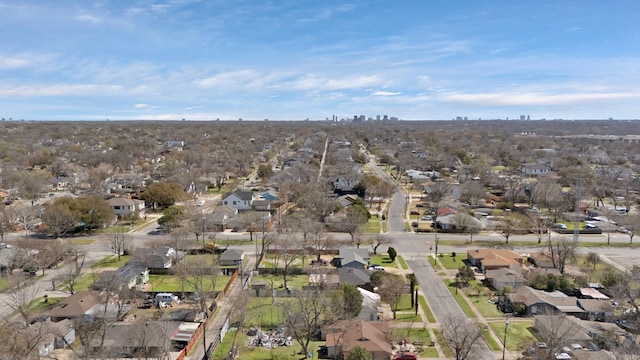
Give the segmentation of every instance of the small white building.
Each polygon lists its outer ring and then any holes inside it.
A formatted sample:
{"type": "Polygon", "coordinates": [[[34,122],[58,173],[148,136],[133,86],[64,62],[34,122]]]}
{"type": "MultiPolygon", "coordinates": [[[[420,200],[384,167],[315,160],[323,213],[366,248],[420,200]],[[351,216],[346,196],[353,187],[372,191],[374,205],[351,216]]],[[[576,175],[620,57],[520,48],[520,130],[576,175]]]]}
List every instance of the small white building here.
{"type": "Polygon", "coordinates": [[[254,196],[253,192],[249,191],[238,190],[226,195],[223,199],[223,205],[228,206],[237,210],[250,210],[253,206],[254,196]]]}
{"type": "Polygon", "coordinates": [[[136,216],[143,217],[145,213],[145,202],[141,200],[116,197],[108,200],[107,201],[117,217],[120,218],[132,216],[136,216]]]}

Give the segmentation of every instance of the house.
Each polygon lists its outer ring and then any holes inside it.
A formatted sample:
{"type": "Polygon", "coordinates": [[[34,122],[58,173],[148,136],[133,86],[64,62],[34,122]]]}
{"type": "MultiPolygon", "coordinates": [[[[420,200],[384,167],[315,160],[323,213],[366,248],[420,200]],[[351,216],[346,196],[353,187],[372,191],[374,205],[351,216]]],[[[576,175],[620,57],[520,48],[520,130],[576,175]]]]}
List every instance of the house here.
{"type": "Polygon", "coordinates": [[[389,327],[387,322],[369,322],[361,320],[348,320],[342,322],[327,329],[326,340],[327,354],[329,358],[335,358],[342,355],[341,359],[352,349],[357,346],[361,347],[368,351],[371,355],[372,360],[389,360],[393,354],[391,346],[387,339],[389,331],[389,327]]]}
{"type": "Polygon", "coordinates": [[[77,292],[59,302],[56,306],[49,310],[48,314],[53,322],[57,322],[66,319],[72,319],[83,318],[86,312],[101,301],[101,293],[97,291],[84,291],[82,292],[77,292]]]}
{"type": "Polygon", "coordinates": [[[520,304],[524,305],[524,312],[526,315],[547,314],[554,314],[563,313],[568,315],[581,316],[585,311],[578,306],[578,299],[572,296],[568,296],[560,291],[547,292],[540,290],[534,289],[528,286],[521,286],[513,293],[507,295],[512,304],[520,304]]]}
{"type": "Polygon", "coordinates": [[[381,299],[379,294],[372,292],[362,288],[358,287],[358,290],[361,294],[363,298],[362,308],[357,318],[358,320],[371,321],[379,321],[379,316],[383,311],[381,307],[381,299]]]}
{"type": "Polygon", "coordinates": [[[168,246],[164,246],[159,248],[136,248],[133,253],[130,263],[136,263],[141,264],[148,268],[150,273],[154,274],[163,273],[167,273],[169,269],[180,261],[183,256],[181,252],[176,251],[173,247],[168,246]]]}
{"type": "Polygon", "coordinates": [[[172,334],[177,333],[182,322],[176,321],[139,321],[135,322],[118,322],[106,327],[105,333],[96,335],[91,341],[90,345],[94,351],[115,358],[162,358],[166,351],[177,351],[176,345],[172,339],[172,334]]]}
{"type": "Polygon", "coordinates": [[[528,261],[532,263],[539,268],[555,268],[553,259],[551,258],[551,254],[547,252],[531,252],[528,257],[528,261]]]}
{"type": "Polygon", "coordinates": [[[367,249],[363,248],[340,248],[339,253],[339,267],[348,267],[362,269],[366,269],[370,263],[370,257],[367,249]]]}
{"type": "Polygon", "coordinates": [[[604,321],[612,321],[614,313],[612,305],[608,301],[604,300],[590,299],[578,299],[578,306],[584,310],[585,317],[580,317],[587,320],[604,321]]]}
{"type": "Polygon", "coordinates": [[[343,207],[347,207],[352,205],[357,202],[358,198],[356,195],[350,194],[345,194],[347,195],[342,195],[336,198],[336,202],[340,204],[343,207]]]}
{"type": "Polygon", "coordinates": [[[349,194],[354,194],[361,197],[365,197],[363,192],[362,189],[356,188],[356,185],[360,183],[360,178],[347,179],[345,178],[338,178],[332,182],[333,192],[338,196],[349,194]]]}
{"type": "Polygon", "coordinates": [[[241,271],[243,262],[244,254],[244,250],[236,249],[226,249],[220,256],[218,261],[225,275],[229,275],[237,270],[241,271]]]}
{"type": "Polygon", "coordinates": [[[10,273],[17,251],[12,245],[4,244],[0,244],[0,276],[6,276],[10,273]]]}
{"type": "Polygon", "coordinates": [[[370,279],[371,271],[362,268],[342,267],[338,269],[339,282],[342,284],[346,283],[358,287],[362,287],[368,290],[372,291],[373,287],[370,283],[370,279]]]}
{"type": "Polygon", "coordinates": [[[223,197],[223,205],[228,206],[235,209],[240,211],[253,209],[251,208],[253,207],[254,195],[252,191],[237,190],[228,194],[223,197]]]}
{"type": "MultiPolygon", "coordinates": [[[[556,315],[536,315],[534,327],[538,333],[550,332],[561,338],[565,346],[578,344],[587,349],[590,343],[595,341],[601,334],[612,334],[617,337],[620,342],[629,334],[624,330],[614,323],[609,323],[584,320],[571,316],[563,317],[559,317],[556,315]]],[[[582,360],[582,357],[577,358],[582,360]]],[[[603,357],[596,357],[599,359],[603,357]]]]}
{"type": "Polygon", "coordinates": [[[516,289],[526,283],[524,276],[517,271],[512,270],[508,268],[498,268],[500,269],[490,270],[486,271],[485,278],[490,282],[492,287],[497,290],[501,290],[507,286],[512,289],[516,289]]]}
{"type": "Polygon", "coordinates": [[[207,215],[207,224],[210,228],[210,230],[217,232],[222,232],[226,230],[228,221],[238,213],[238,209],[223,205],[219,205],[214,208],[211,213],[207,215]]]}
{"type": "Polygon", "coordinates": [[[520,268],[522,257],[517,253],[511,250],[505,249],[475,249],[467,251],[467,259],[472,266],[476,266],[483,272],[494,269],[503,268],[508,268],[514,270],[516,270],[520,268]]]}
{"type": "Polygon", "coordinates": [[[551,172],[551,169],[547,165],[535,163],[526,163],[528,164],[523,164],[520,169],[521,173],[526,176],[535,176],[543,174],[547,174],[551,172]]]}
{"type": "Polygon", "coordinates": [[[585,288],[581,288],[579,289],[580,295],[581,298],[588,299],[605,300],[609,300],[609,297],[605,295],[599,291],[595,288],[589,287],[585,288]]]}
{"type": "Polygon", "coordinates": [[[107,201],[117,217],[121,219],[131,217],[144,217],[145,211],[145,203],[143,200],[123,198],[119,197],[115,197],[108,200],[107,201]]]}
{"type": "Polygon", "coordinates": [[[75,340],[75,329],[71,320],[63,320],[56,323],[48,321],[37,322],[31,325],[28,325],[27,332],[33,335],[32,340],[38,339],[38,353],[41,358],[50,357],[51,353],[56,349],[62,349],[71,345],[75,340]]]}
{"type": "Polygon", "coordinates": [[[105,271],[101,272],[99,278],[92,286],[96,290],[119,290],[122,288],[132,289],[137,286],[147,284],[149,281],[149,268],[143,264],[135,262],[128,262],[128,263],[114,271],[105,271]]]}

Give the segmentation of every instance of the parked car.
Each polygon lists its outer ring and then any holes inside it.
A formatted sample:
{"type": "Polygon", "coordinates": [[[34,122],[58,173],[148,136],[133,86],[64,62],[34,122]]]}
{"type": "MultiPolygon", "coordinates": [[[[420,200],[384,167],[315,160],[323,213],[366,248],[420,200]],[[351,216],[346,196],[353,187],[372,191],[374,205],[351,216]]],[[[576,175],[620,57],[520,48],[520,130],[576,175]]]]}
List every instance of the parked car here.
{"type": "Polygon", "coordinates": [[[618,230],[620,233],[626,233],[624,234],[628,233],[628,229],[627,229],[624,227],[619,227],[618,230]]]}
{"type": "Polygon", "coordinates": [[[385,271],[384,267],[383,267],[379,265],[375,264],[374,265],[370,265],[368,268],[369,270],[378,271],[385,271]]]}
{"type": "Polygon", "coordinates": [[[430,215],[423,215],[421,218],[421,220],[426,221],[432,221],[433,219],[434,218],[430,215]]]}
{"type": "Polygon", "coordinates": [[[585,223],[584,228],[587,229],[596,229],[597,227],[596,225],[588,223],[585,223]]]}
{"type": "Polygon", "coordinates": [[[201,199],[197,201],[196,205],[200,207],[205,205],[205,200],[203,199],[201,199]]]}
{"type": "Polygon", "coordinates": [[[567,225],[562,223],[558,223],[560,224],[557,224],[557,227],[560,229],[565,229],[565,230],[567,229],[567,225]]]}

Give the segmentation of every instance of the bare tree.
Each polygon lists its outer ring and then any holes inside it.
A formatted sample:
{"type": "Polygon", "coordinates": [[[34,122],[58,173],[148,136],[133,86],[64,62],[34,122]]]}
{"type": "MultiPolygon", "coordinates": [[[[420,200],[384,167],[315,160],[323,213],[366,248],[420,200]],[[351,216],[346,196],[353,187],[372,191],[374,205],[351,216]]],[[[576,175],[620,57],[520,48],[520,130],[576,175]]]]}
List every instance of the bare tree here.
{"type": "Polygon", "coordinates": [[[121,256],[125,253],[128,240],[128,235],[123,231],[120,233],[113,233],[110,242],[110,248],[118,258],[118,262],[121,260],[121,256]]]}
{"type": "Polygon", "coordinates": [[[577,242],[567,237],[561,237],[555,240],[555,250],[553,244],[551,244],[551,256],[553,259],[557,259],[557,264],[558,271],[562,274],[564,274],[566,264],[569,259],[575,259],[576,250],[578,246],[577,242]]]}
{"type": "Polygon", "coordinates": [[[363,227],[366,223],[368,219],[363,213],[351,207],[346,209],[346,213],[343,219],[339,224],[340,231],[344,232],[350,235],[351,244],[355,244],[358,249],[362,242],[361,236],[363,229],[363,227]]]}
{"type": "Polygon", "coordinates": [[[474,359],[476,356],[475,350],[479,342],[482,341],[482,334],[476,322],[465,317],[448,314],[445,318],[441,325],[442,334],[455,356],[456,360],[474,359]]]}
{"type": "Polygon", "coordinates": [[[284,318],[284,324],[292,337],[298,342],[301,347],[301,353],[306,354],[308,353],[309,344],[320,327],[323,323],[324,316],[329,311],[331,311],[330,300],[324,293],[319,290],[303,290],[295,297],[293,301],[281,304],[284,318]]]}
{"type": "Polygon", "coordinates": [[[385,245],[391,244],[392,242],[391,238],[389,236],[382,234],[378,234],[371,237],[371,245],[374,255],[377,254],[377,251],[380,246],[385,245]]]}
{"type": "Polygon", "coordinates": [[[287,276],[290,270],[291,265],[301,256],[302,256],[299,248],[300,244],[296,233],[279,233],[276,238],[275,243],[277,251],[277,258],[282,260],[283,266],[283,280],[285,288],[287,288],[287,276]]]}
{"type": "Polygon", "coordinates": [[[61,204],[53,203],[47,205],[42,215],[42,220],[48,233],[57,238],[71,230],[77,223],[77,221],[68,207],[61,204]]]}
{"type": "Polygon", "coordinates": [[[397,311],[401,301],[403,295],[407,293],[406,290],[406,285],[403,277],[399,275],[395,274],[388,273],[384,273],[380,280],[379,289],[379,293],[381,297],[381,300],[389,304],[393,313],[395,319],[397,311]]]}
{"type": "Polygon", "coordinates": [[[435,181],[426,189],[427,193],[427,198],[430,202],[431,206],[434,210],[433,220],[434,228],[433,226],[435,237],[435,251],[436,257],[438,252],[438,228],[437,221],[439,210],[442,204],[452,193],[452,189],[450,184],[444,181],[435,181]]]}
{"type": "Polygon", "coordinates": [[[504,217],[500,220],[499,231],[501,235],[505,238],[505,244],[508,244],[510,236],[516,232],[521,226],[521,219],[513,214],[511,214],[504,217]]]}
{"type": "Polygon", "coordinates": [[[458,211],[454,216],[453,222],[456,228],[463,232],[469,233],[470,238],[469,243],[472,243],[473,239],[473,235],[477,233],[481,230],[481,226],[478,220],[469,214],[465,211],[458,211]]]}
{"type": "Polygon", "coordinates": [[[24,322],[27,322],[29,317],[30,312],[34,304],[32,302],[37,296],[39,289],[35,283],[31,282],[23,282],[20,276],[11,277],[12,286],[13,290],[9,293],[5,301],[5,305],[20,316],[24,322]]]}
{"type": "Polygon", "coordinates": [[[537,349],[537,355],[542,359],[554,359],[556,354],[560,352],[561,348],[568,345],[567,342],[571,334],[575,331],[575,327],[571,321],[563,314],[559,314],[557,315],[539,315],[535,317],[535,324],[536,334],[540,341],[546,343],[546,348],[542,347],[537,349]]]}

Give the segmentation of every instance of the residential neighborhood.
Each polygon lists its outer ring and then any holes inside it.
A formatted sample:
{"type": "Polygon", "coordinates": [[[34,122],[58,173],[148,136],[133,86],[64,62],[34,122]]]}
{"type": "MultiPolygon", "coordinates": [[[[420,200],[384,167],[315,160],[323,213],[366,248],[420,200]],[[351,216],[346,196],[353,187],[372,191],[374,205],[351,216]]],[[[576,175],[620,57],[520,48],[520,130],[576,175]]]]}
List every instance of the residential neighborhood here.
{"type": "MultiPolygon", "coordinates": [[[[633,144],[627,136],[606,146],[595,138],[565,138],[536,127],[536,138],[517,132],[506,138],[515,145],[507,150],[495,140],[507,137],[502,132],[485,139],[503,152],[500,156],[478,143],[449,152],[418,139],[440,131],[459,133],[454,123],[415,125],[414,131],[389,137],[388,129],[325,124],[317,128],[285,123],[267,126],[262,133],[245,137],[237,124],[200,124],[211,131],[194,139],[193,124],[180,124],[160,138],[148,138],[147,150],[135,153],[137,137],[131,137],[127,152],[106,148],[108,137],[85,145],[87,154],[80,163],[71,152],[82,140],[32,141],[47,158],[38,162],[30,156],[3,166],[0,260],[4,329],[17,329],[5,349],[22,358],[166,358],[179,359],[308,358],[343,359],[362,351],[373,359],[418,359],[441,358],[476,359],[613,359],[636,354],[638,268],[636,263],[639,193],[633,144]],[[238,147],[216,148],[211,138],[237,134],[238,147]],[[604,155],[617,159],[603,164],[604,155]]],[[[28,123],[0,123],[8,131],[18,135],[28,123]]],[[[105,128],[135,129],[133,124],[96,124],[105,128]]],[[[500,125],[488,121],[485,129],[495,132],[500,125]]],[[[136,130],[154,133],[151,125],[136,130]]],[[[606,131],[616,131],[615,121],[606,131]]]]}

